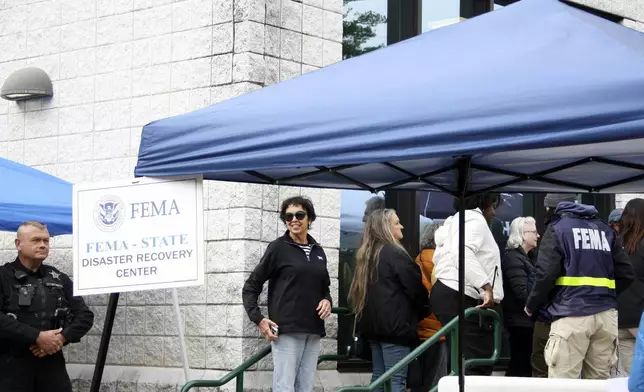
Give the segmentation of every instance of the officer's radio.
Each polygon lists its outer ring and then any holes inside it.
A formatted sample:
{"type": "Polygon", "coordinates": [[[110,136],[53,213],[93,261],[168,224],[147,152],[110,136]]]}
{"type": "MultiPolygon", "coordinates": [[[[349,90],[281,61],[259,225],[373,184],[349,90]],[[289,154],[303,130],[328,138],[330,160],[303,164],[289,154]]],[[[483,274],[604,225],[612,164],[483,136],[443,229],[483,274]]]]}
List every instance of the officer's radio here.
{"type": "Polygon", "coordinates": [[[24,306],[28,307],[31,306],[33,295],[34,297],[35,287],[31,285],[24,285],[19,287],[18,292],[18,305],[20,306],[24,306]]]}
{"type": "MultiPolygon", "coordinates": [[[[27,307],[31,306],[32,301],[35,291],[35,287],[30,284],[22,284],[14,286],[17,290],[18,294],[18,305],[27,307]]],[[[24,279],[28,276],[26,272],[19,270],[14,270],[14,276],[19,282],[24,283],[24,279]]]]}

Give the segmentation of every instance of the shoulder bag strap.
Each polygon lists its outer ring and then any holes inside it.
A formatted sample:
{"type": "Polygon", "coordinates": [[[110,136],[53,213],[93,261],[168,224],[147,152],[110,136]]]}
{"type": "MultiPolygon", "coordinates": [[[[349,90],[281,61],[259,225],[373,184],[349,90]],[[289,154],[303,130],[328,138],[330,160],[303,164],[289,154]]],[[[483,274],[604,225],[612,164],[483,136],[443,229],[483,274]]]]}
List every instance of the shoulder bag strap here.
{"type": "Polygon", "coordinates": [[[354,322],[353,327],[352,336],[355,340],[356,335],[357,319],[358,319],[356,314],[354,317],[354,322]]]}

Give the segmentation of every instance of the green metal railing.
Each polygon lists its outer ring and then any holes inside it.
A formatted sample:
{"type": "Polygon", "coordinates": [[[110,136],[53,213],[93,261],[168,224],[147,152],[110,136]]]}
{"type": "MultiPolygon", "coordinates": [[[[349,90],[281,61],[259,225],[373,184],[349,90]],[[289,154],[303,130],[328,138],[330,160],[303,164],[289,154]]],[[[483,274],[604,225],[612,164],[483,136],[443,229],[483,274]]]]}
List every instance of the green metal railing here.
{"type": "MultiPolygon", "coordinates": [[[[338,392],[352,392],[373,391],[383,387],[385,392],[391,392],[391,380],[394,375],[400,371],[412,361],[421,355],[432,345],[439,341],[441,338],[450,334],[451,342],[451,375],[458,374],[458,333],[452,333],[458,331],[458,317],[453,319],[433,336],[421,344],[390,369],[368,386],[345,387],[338,390],[338,392]]],[[[502,335],[502,329],[501,318],[495,311],[478,308],[469,308],[465,310],[465,319],[477,314],[481,317],[492,317],[494,321],[494,352],[490,358],[478,359],[470,359],[465,362],[465,368],[473,366],[493,365],[498,359],[501,353],[502,335]]],[[[436,392],[438,388],[436,384],[430,392],[436,392]]]]}
{"type": "MultiPolygon", "coordinates": [[[[318,359],[318,364],[325,362],[336,361],[342,361],[350,359],[349,352],[344,354],[330,354],[320,355],[318,359]]],[[[340,315],[351,315],[351,309],[338,307],[332,309],[332,313],[340,315]]]]}
{"type": "MultiPolygon", "coordinates": [[[[433,336],[424,342],[370,385],[366,386],[344,387],[338,391],[349,392],[372,391],[384,386],[385,392],[391,392],[391,377],[421,355],[431,346],[447,335],[451,334],[451,375],[458,374],[458,334],[452,332],[458,331],[458,316],[452,320],[433,336]]],[[[265,357],[271,352],[271,345],[267,346],[246,360],[239,366],[223,377],[217,380],[195,380],[187,382],[182,388],[180,392],[187,392],[193,388],[204,387],[220,387],[236,379],[236,392],[244,392],[244,372],[265,357]]],[[[482,359],[470,359],[465,362],[465,368],[472,366],[492,365],[499,359],[502,341],[501,336],[502,328],[500,316],[492,310],[470,308],[465,310],[465,318],[477,314],[481,317],[492,317],[494,321],[494,352],[490,358],[482,359]]],[[[318,364],[327,361],[337,361],[349,359],[349,354],[332,354],[328,355],[321,355],[318,359],[318,364]]],[[[350,314],[350,310],[345,308],[333,308],[331,313],[344,315],[350,314]]],[[[434,392],[438,389],[437,385],[429,392],[434,392]]]]}
{"type": "MultiPolygon", "coordinates": [[[[470,308],[465,310],[465,319],[471,314],[479,313],[480,317],[492,317],[494,322],[494,352],[490,358],[479,358],[466,360],[464,366],[464,370],[471,366],[479,366],[492,365],[501,358],[503,325],[500,315],[496,312],[492,310],[487,310],[476,308],[470,308]]],[[[458,375],[459,371],[458,366],[458,334],[453,332],[458,331],[458,316],[445,326],[453,329],[450,331],[446,331],[444,334],[450,333],[451,345],[451,351],[450,355],[451,361],[451,367],[450,376],[458,375]]],[[[438,384],[428,391],[431,392],[438,392],[438,384]]],[[[449,328],[443,328],[444,331],[449,328]]]]}
{"type": "MultiPolygon", "coordinates": [[[[220,379],[214,380],[193,380],[188,382],[182,387],[181,392],[186,392],[194,388],[205,387],[219,387],[224,385],[235,379],[236,381],[236,392],[243,392],[244,388],[244,372],[268,355],[271,351],[271,346],[268,345],[242,363],[242,364],[220,379]]],[[[321,355],[318,359],[318,364],[327,361],[336,361],[349,359],[349,355],[335,354],[331,354],[329,355],[321,355]]],[[[342,315],[351,314],[350,310],[346,308],[333,308],[331,313],[342,315]]]]}

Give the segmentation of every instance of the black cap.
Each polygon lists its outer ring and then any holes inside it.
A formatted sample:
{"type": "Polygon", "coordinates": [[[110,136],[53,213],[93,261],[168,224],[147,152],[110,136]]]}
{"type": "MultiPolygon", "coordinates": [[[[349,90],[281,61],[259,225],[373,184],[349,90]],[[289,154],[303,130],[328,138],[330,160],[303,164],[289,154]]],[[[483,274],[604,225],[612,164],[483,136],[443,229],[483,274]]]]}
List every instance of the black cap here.
{"type": "Polygon", "coordinates": [[[552,208],[556,208],[560,202],[578,202],[577,194],[554,193],[549,193],[545,196],[544,203],[544,207],[552,208]]]}

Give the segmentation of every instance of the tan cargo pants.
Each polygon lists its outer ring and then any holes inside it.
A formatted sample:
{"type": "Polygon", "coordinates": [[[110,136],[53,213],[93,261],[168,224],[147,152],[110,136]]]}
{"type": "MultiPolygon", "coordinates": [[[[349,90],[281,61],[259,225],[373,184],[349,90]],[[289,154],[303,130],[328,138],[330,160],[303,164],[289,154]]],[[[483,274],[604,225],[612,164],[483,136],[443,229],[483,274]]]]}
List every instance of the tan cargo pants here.
{"type": "Polygon", "coordinates": [[[545,360],[548,366],[548,378],[561,378],[576,379],[581,377],[582,371],[585,379],[609,379],[611,368],[617,363],[617,355],[618,321],[616,309],[611,309],[591,316],[562,318],[552,323],[548,342],[544,352],[545,360]]]}

